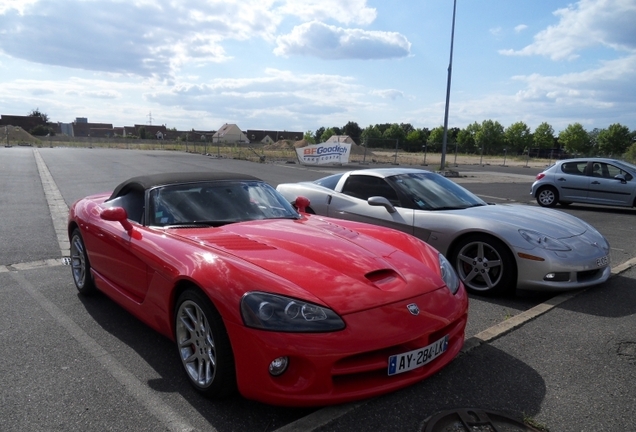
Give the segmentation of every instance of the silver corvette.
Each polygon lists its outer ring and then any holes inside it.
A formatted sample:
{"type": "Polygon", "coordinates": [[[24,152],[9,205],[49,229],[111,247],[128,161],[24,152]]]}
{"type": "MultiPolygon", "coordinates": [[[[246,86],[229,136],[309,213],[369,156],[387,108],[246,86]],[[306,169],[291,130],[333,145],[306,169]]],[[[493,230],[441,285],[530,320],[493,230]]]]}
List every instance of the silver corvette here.
{"type": "Polygon", "coordinates": [[[487,294],[513,292],[515,288],[527,290],[565,290],[585,287],[605,282],[610,276],[609,242],[595,228],[578,218],[556,210],[525,205],[505,204],[489,204],[462,187],[441,175],[425,170],[406,168],[386,168],[350,171],[333,175],[311,182],[280,184],[276,189],[302,212],[364,222],[391,227],[414,235],[436,248],[450,260],[467,288],[474,293],[487,294]]]}

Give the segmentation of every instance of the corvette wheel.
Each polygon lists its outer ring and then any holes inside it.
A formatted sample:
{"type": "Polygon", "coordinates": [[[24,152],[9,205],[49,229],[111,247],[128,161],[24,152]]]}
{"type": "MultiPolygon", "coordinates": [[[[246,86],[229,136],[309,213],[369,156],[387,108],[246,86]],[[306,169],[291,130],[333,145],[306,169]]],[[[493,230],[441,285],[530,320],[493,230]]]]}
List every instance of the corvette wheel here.
{"type": "Polygon", "coordinates": [[[559,199],[557,190],[552,187],[544,187],[538,191],[536,198],[538,204],[543,207],[553,207],[557,204],[559,199]]]}
{"type": "Polygon", "coordinates": [[[208,397],[222,397],[234,393],[236,387],[235,366],[230,341],[220,315],[206,296],[198,290],[190,289],[182,293],[177,302],[175,317],[175,336],[178,352],[185,372],[195,389],[208,397]]]}
{"type": "Polygon", "coordinates": [[[93,281],[91,273],[91,267],[82,237],[79,230],[77,228],[72,232],[70,243],[71,267],[74,282],[79,292],[83,295],[92,295],[97,291],[93,281]]]}
{"type": "Polygon", "coordinates": [[[473,235],[464,239],[456,246],[453,261],[456,270],[467,290],[478,294],[491,295],[514,291],[515,287],[515,273],[513,259],[507,247],[500,241],[492,237],[484,235],[473,235]]]}

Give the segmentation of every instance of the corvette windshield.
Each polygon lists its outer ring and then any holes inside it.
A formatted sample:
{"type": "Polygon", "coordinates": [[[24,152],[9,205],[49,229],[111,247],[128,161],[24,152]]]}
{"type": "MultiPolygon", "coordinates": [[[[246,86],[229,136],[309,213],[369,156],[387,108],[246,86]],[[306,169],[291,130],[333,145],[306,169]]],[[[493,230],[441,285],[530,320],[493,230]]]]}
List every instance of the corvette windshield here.
{"type": "Polygon", "coordinates": [[[425,172],[421,173],[409,173],[388,177],[387,180],[395,188],[401,191],[404,196],[412,203],[413,208],[425,210],[438,210],[461,209],[478,206],[487,205],[485,202],[467,190],[444,177],[434,173],[425,172]]]}
{"type": "Polygon", "coordinates": [[[150,198],[150,225],[160,226],[175,225],[219,226],[224,224],[254,220],[287,218],[295,219],[300,216],[287,201],[273,188],[264,182],[252,181],[217,181],[213,182],[192,183],[166,186],[157,188],[151,191],[150,198]]]}

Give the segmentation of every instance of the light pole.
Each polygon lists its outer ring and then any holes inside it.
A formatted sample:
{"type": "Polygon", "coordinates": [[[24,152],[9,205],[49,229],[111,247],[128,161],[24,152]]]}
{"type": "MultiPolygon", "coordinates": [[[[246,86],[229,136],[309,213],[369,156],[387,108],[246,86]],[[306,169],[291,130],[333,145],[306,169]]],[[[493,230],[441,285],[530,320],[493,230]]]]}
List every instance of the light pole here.
{"type": "Polygon", "coordinates": [[[455,19],[456,11],[456,0],[454,0],[453,10],[452,25],[451,35],[450,58],[448,70],[447,83],[446,102],[445,106],[444,127],[440,169],[442,172],[445,168],[445,160],[447,143],[448,125],[449,106],[450,92],[451,83],[452,67],[453,49],[454,39],[455,19]]]}
{"type": "Polygon", "coordinates": [[[427,154],[427,148],[426,144],[421,147],[423,147],[424,157],[423,161],[422,166],[427,166],[426,162],[427,154]]]}

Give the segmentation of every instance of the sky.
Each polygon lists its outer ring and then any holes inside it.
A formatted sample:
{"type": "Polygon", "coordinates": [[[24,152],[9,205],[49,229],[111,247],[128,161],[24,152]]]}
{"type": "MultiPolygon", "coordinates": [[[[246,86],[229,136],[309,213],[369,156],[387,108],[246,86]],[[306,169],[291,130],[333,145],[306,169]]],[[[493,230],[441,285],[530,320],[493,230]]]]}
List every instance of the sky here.
{"type": "Polygon", "coordinates": [[[150,124],[185,130],[216,130],[226,123],[236,123],[241,129],[308,131],[356,122],[360,127],[388,123],[409,123],[418,128],[434,128],[444,124],[449,67],[451,80],[448,126],[462,128],[472,123],[495,119],[505,127],[523,120],[532,130],[545,121],[558,133],[572,123],[580,123],[587,131],[617,123],[636,130],[636,0],[457,0],[452,61],[450,56],[454,0],[0,0],[0,115],[27,115],[35,109],[48,115],[50,121],[68,123],[82,116],[95,123],[112,123],[115,127],[150,124]]]}

